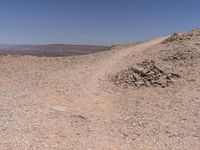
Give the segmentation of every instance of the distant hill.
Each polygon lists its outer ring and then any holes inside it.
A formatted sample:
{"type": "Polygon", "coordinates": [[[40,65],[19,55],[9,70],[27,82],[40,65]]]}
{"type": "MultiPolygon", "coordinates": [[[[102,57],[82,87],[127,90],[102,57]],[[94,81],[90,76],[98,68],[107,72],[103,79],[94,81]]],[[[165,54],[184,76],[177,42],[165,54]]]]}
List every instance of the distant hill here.
{"type": "Polygon", "coordinates": [[[12,45],[4,44],[0,44],[0,49],[7,50],[13,49],[11,50],[16,49],[27,49],[32,47],[34,45],[12,45]]]}
{"type": "Polygon", "coordinates": [[[81,55],[93,53],[104,51],[110,49],[110,47],[106,46],[87,45],[79,45],[61,44],[53,44],[49,45],[0,45],[0,54],[6,54],[21,55],[25,55],[44,56],[66,56],[77,55],[81,55]]]}

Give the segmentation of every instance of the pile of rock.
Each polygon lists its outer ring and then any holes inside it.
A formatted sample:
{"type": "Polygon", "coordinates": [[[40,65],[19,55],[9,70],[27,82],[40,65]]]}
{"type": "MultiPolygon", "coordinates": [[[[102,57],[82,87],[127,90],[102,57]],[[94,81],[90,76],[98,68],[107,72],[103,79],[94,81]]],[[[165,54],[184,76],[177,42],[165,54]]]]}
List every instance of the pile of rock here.
{"type": "Polygon", "coordinates": [[[200,35],[200,29],[196,29],[198,30],[193,30],[189,32],[185,33],[183,33],[179,34],[175,33],[171,36],[162,42],[164,44],[173,43],[171,42],[181,43],[185,41],[193,40],[198,39],[199,41],[200,35]]]}
{"type": "Polygon", "coordinates": [[[174,42],[182,42],[188,40],[189,40],[193,37],[187,35],[183,35],[185,34],[180,35],[176,33],[173,34],[173,35],[162,42],[162,44],[166,44],[174,42]]]}
{"type": "Polygon", "coordinates": [[[145,61],[140,64],[136,64],[138,65],[135,67],[131,67],[126,70],[122,71],[118,73],[112,77],[112,81],[117,85],[131,86],[138,87],[144,86],[148,87],[152,85],[157,86],[165,87],[174,82],[175,80],[173,79],[181,77],[177,74],[171,73],[167,73],[158,67],[156,65],[154,61],[145,61]]]}
{"type": "Polygon", "coordinates": [[[172,50],[166,52],[166,54],[164,54],[164,56],[163,60],[168,61],[176,61],[185,60],[183,61],[187,60],[191,60],[195,59],[200,58],[200,54],[196,49],[185,46],[181,46],[183,47],[178,47],[172,50]]]}

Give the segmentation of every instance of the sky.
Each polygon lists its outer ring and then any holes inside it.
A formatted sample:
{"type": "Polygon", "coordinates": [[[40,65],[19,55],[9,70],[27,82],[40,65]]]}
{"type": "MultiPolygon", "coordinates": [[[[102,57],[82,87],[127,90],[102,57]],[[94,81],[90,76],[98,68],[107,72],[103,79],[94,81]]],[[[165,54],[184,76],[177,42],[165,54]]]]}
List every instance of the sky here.
{"type": "Polygon", "coordinates": [[[200,27],[200,0],[0,0],[0,43],[3,44],[81,44],[88,45],[86,44],[99,45],[110,45],[122,43],[128,43],[150,39],[161,36],[170,34],[174,32],[182,32],[200,27]]]}

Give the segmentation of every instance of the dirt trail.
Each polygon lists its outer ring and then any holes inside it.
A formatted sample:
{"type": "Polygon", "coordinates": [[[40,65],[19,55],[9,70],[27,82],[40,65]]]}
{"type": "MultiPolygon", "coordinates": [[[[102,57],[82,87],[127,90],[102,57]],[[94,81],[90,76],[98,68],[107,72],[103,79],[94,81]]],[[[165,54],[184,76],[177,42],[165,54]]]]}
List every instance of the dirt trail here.
{"type": "MultiPolygon", "coordinates": [[[[75,105],[83,106],[83,108],[87,107],[87,109],[92,109],[93,112],[95,112],[99,115],[108,118],[106,119],[110,119],[115,111],[115,102],[120,100],[119,99],[120,97],[119,93],[109,93],[105,91],[110,88],[109,87],[109,83],[110,84],[108,80],[109,75],[114,73],[126,67],[129,63],[127,63],[127,58],[130,56],[134,55],[138,57],[142,55],[142,54],[144,50],[162,42],[167,37],[162,37],[164,38],[160,38],[146,42],[138,44],[135,44],[135,45],[128,48],[118,49],[114,51],[114,49],[111,55],[104,56],[104,59],[95,63],[91,65],[91,67],[90,71],[81,78],[77,79],[78,78],[75,79],[77,84],[81,87],[78,91],[77,89],[75,94],[74,101],[75,105]],[[96,112],[96,109],[100,111],[96,112]],[[77,98],[77,93],[79,93],[77,98]]],[[[138,58],[136,59],[131,61],[131,63],[134,63],[138,61],[138,58]]]]}
{"type": "MultiPolygon", "coordinates": [[[[134,55],[139,56],[144,50],[162,42],[163,40],[167,38],[168,37],[164,37],[138,44],[135,45],[128,48],[121,49],[116,52],[113,54],[108,58],[106,57],[100,64],[96,64],[99,66],[94,65],[93,67],[99,69],[93,71],[92,76],[90,76],[89,81],[85,83],[88,83],[88,85],[84,85],[84,86],[90,94],[94,93],[98,93],[99,80],[104,80],[104,78],[107,78],[109,74],[114,73],[117,71],[120,71],[118,70],[123,69],[124,66],[128,65],[126,59],[128,57],[132,55],[134,55]]],[[[134,62],[133,60],[132,63],[134,62]]]]}

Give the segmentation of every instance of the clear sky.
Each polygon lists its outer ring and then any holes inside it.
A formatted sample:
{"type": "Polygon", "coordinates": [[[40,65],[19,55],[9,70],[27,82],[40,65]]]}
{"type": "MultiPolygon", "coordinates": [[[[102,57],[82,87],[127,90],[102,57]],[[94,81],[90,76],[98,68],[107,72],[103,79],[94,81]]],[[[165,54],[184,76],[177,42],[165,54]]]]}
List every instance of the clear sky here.
{"type": "Polygon", "coordinates": [[[57,43],[70,44],[88,44],[109,45],[118,43],[122,43],[138,41],[165,35],[170,33],[186,31],[195,28],[200,27],[200,0],[0,0],[0,44],[53,44],[57,43]]]}

